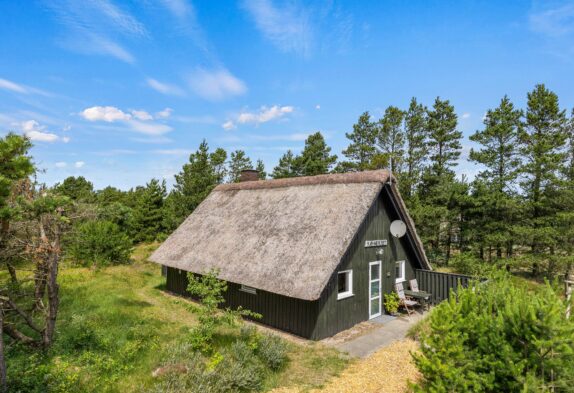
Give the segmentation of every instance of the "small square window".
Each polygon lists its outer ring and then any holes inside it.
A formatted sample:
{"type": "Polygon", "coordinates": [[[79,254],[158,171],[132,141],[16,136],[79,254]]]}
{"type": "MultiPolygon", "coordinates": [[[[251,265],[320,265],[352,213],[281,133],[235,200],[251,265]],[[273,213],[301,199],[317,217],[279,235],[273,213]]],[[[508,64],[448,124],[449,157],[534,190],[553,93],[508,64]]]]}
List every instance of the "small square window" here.
{"type": "Polygon", "coordinates": [[[241,291],[245,292],[256,295],[256,288],[245,285],[242,284],[240,288],[241,291]]]}
{"type": "Polygon", "coordinates": [[[402,282],[406,281],[405,274],[405,266],[406,262],[404,260],[402,261],[397,261],[395,265],[395,273],[396,283],[402,282]]]}
{"type": "Polygon", "coordinates": [[[353,289],[352,270],[345,270],[347,271],[342,271],[338,273],[337,292],[337,299],[341,299],[353,296],[353,289]]]}

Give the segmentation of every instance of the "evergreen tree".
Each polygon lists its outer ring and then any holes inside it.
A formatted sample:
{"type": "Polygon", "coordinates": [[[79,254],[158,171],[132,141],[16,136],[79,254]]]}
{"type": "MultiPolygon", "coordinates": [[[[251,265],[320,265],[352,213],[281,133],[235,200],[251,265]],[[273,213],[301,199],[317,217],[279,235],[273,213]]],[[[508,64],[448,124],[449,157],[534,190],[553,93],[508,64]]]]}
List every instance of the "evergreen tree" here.
{"type": "Polygon", "coordinates": [[[518,138],[522,128],[522,111],[515,108],[506,95],[496,109],[487,111],[485,118],[483,122],[485,126],[484,130],[476,131],[469,139],[484,146],[479,150],[470,149],[470,160],[481,164],[487,168],[478,174],[479,177],[493,184],[496,191],[502,194],[509,192],[517,179],[519,167],[521,163],[518,150],[518,138]]]}
{"type": "Polygon", "coordinates": [[[457,117],[453,106],[446,100],[442,100],[437,97],[432,110],[428,111],[428,131],[429,165],[424,169],[423,180],[419,189],[418,197],[420,201],[416,213],[424,217],[418,226],[429,236],[428,240],[431,247],[430,253],[438,263],[448,263],[453,234],[453,222],[461,223],[457,203],[452,202],[463,198],[459,191],[467,188],[466,184],[457,184],[452,167],[456,165],[460,154],[462,133],[456,129],[457,125],[457,117]]]}
{"type": "Polygon", "coordinates": [[[145,188],[141,188],[139,197],[136,202],[135,214],[135,229],[136,233],[135,242],[144,241],[151,241],[156,239],[159,234],[163,232],[163,210],[164,200],[166,196],[166,188],[165,179],[161,184],[157,179],[153,179],[147,184],[145,188]]]}
{"type": "Polygon", "coordinates": [[[296,159],[292,151],[288,150],[280,159],[278,165],[274,169],[271,175],[272,178],[277,179],[282,178],[295,177],[300,175],[300,170],[297,166],[298,164],[296,159]]]}
{"type": "Polygon", "coordinates": [[[420,182],[421,178],[422,172],[428,151],[427,144],[427,121],[426,114],[427,110],[422,104],[418,104],[416,98],[412,97],[409,108],[405,115],[405,123],[406,157],[405,162],[406,168],[405,172],[401,179],[399,186],[408,201],[412,197],[420,182]]]}
{"type": "Polygon", "coordinates": [[[475,219],[479,220],[481,224],[475,226],[476,239],[479,247],[481,257],[485,257],[484,247],[488,247],[488,259],[492,258],[492,252],[493,246],[499,259],[502,255],[503,245],[507,252],[507,256],[511,256],[514,242],[513,224],[516,218],[518,206],[514,197],[514,188],[518,175],[519,167],[521,163],[518,150],[518,140],[522,127],[522,111],[515,108],[506,95],[496,109],[487,111],[484,121],[485,128],[474,133],[469,139],[482,145],[480,150],[470,149],[470,161],[482,164],[486,169],[477,174],[475,201],[475,219]]]}
{"type": "Polygon", "coordinates": [[[328,173],[331,169],[337,159],[337,155],[330,155],[331,148],[327,146],[323,136],[320,132],[316,132],[308,137],[305,142],[305,146],[300,156],[295,158],[296,166],[300,169],[302,176],[311,176],[328,173]]]}
{"type": "MultiPolygon", "coordinates": [[[[543,85],[537,85],[532,92],[528,93],[528,98],[525,129],[520,133],[521,152],[526,161],[522,169],[524,176],[522,184],[527,201],[530,214],[530,223],[528,227],[522,228],[521,238],[526,240],[531,244],[534,254],[540,254],[545,247],[555,248],[557,236],[556,229],[554,225],[555,215],[558,209],[555,202],[560,185],[559,180],[560,171],[563,167],[566,157],[564,150],[567,137],[567,122],[565,111],[560,109],[557,95],[549,90],[543,85]]],[[[537,264],[533,266],[536,273],[537,264]]]]}
{"type": "Polygon", "coordinates": [[[247,156],[243,150],[237,150],[231,153],[231,159],[229,165],[229,179],[231,183],[239,182],[241,173],[244,170],[254,168],[250,158],[247,156]]]}
{"type": "Polygon", "coordinates": [[[210,154],[210,161],[215,175],[216,181],[219,184],[223,183],[227,174],[226,162],[227,160],[227,152],[222,148],[217,148],[214,152],[210,154]]]}
{"type": "Polygon", "coordinates": [[[357,123],[353,127],[353,131],[350,133],[346,133],[346,136],[351,142],[347,149],[343,150],[343,154],[351,161],[343,167],[361,171],[369,169],[373,158],[377,152],[375,144],[376,142],[376,127],[371,121],[369,112],[364,112],[359,118],[357,123]]]}
{"type": "Polygon", "coordinates": [[[267,177],[267,173],[266,173],[264,164],[262,160],[260,159],[258,159],[256,163],[256,167],[255,169],[257,170],[259,179],[261,180],[265,180],[267,177]]]}
{"type": "Polygon", "coordinates": [[[439,179],[448,174],[452,173],[450,168],[457,165],[457,161],[460,157],[462,133],[457,130],[457,116],[453,107],[448,100],[442,100],[437,96],[432,109],[428,113],[428,124],[429,136],[428,143],[431,165],[430,169],[432,174],[439,179]]]}
{"type": "Polygon", "coordinates": [[[389,106],[385,111],[384,117],[380,119],[376,127],[377,133],[376,137],[377,145],[385,163],[387,164],[393,174],[397,174],[402,172],[402,167],[404,156],[404,152],[405,136],[403,128],[403,122],[405,114],[402,110],[394,106],[389,106]]]}
{"type": "Polygon", "coordinates": [[[92,202],[94,198],[94,191],[93,184],[87,180],[82,176],[75,177],[71,176],[65,179],[62,183],[57,183],[53,188],[60,194],[66,196],[73,200],[77,201],[88,202],[92,202]]]}
{"type": "MultiPolygon", "coordinates": [[[[184,164],[181,172],[175,176],[175,185],[166,202],[167,206],[166,226],[170,229],[175,229],[207,196],[220,180],[220,175],[215,172],[209,151],[208,143],[204,140],[200,145],[197,151],[191,154],[188,163],[184,164]]],[[[216,163],[220,164],[220,157],[216,163]]]]}

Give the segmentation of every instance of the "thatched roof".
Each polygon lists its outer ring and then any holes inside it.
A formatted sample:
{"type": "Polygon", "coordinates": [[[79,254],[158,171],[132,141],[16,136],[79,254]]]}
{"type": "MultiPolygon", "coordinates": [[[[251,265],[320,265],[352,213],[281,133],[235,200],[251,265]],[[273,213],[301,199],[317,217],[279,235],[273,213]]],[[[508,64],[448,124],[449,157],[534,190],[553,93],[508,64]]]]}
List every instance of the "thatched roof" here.
{"type": "MultiPolygon", "coordinates": [[[[389,178],[388,170],[339,174],[218,185],[211,193],[171,236],[154,252],[150,259],[157,263],[196,273],[204,273],[214,268],[218,269],[221,279],[304,300],[317,300],[374,201],[389,178]]],[[[408,222],[409,230],[414,229],[412,222],[408,222]]]]}

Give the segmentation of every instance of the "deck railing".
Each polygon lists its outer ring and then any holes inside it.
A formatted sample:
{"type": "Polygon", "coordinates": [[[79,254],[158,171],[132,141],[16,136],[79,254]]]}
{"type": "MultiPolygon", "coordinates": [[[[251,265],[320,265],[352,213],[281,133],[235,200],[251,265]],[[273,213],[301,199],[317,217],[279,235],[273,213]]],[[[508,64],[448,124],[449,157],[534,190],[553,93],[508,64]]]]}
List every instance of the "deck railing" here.
{"type": "Polygon", "coordinates": [[[473,278],[470,276],[459,274],[437,272],[428,270],[417,269],[415,271],[415,275],[420,290],[431,293],[432,294],[431,301],[432,304],[437,304],[444,300],[448,299],[451,288],[456,291],[459,286],[466,287],[473,278]]]}

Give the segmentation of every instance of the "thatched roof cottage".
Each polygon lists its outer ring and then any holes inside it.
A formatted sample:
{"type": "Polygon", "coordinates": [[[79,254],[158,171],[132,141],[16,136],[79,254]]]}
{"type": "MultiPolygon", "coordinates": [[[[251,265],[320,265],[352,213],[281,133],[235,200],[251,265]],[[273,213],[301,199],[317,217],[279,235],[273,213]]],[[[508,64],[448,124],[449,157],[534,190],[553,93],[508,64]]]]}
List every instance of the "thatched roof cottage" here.
{"type": "Polygon", "coordinates": [[[247,181],[217,186],[192,214],[185,221],[151,256],[150,260],[167,267],[167,289],[180,294],[186,294],[187,272],[201,274],[217,268],[221,278],[229,282],[226,300],[230,307],[242,306],[263,315],[261,322],[306,338],[321,339],[348,328],[359,322],[380,316],[383,311],[382,294],[392,291],[395,283],[413,278],[415,269],[431,269],[424,251],[393,178],[386,169],[368,172],[335,174],[261,181],[252,170],[243,174],[247,181]],[[392,220],[402,220],[406,225],[406,235],[397,239],[388,232],[392,220]]]}

